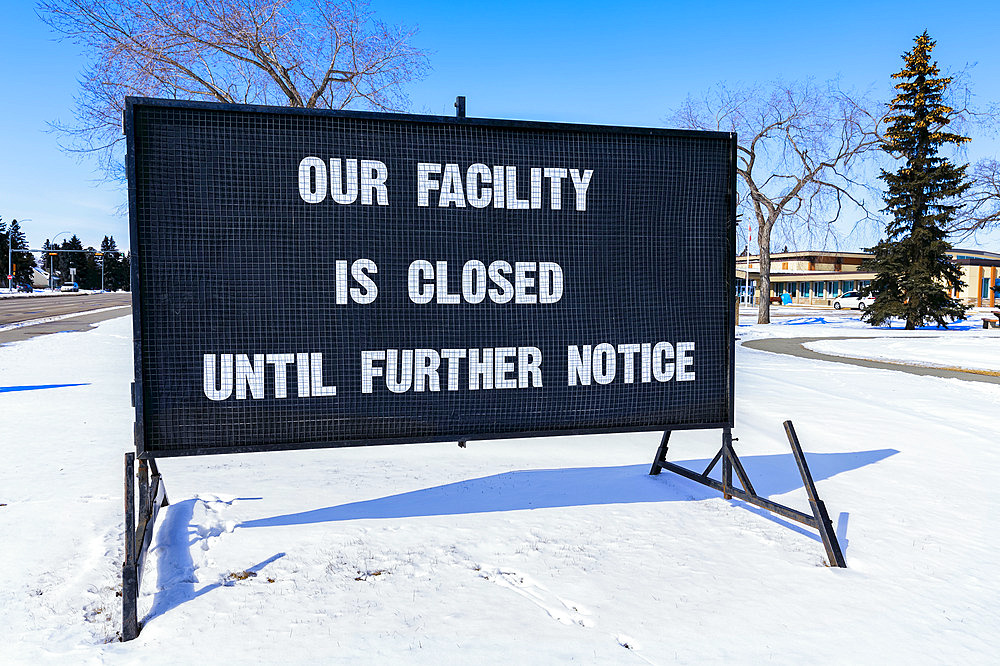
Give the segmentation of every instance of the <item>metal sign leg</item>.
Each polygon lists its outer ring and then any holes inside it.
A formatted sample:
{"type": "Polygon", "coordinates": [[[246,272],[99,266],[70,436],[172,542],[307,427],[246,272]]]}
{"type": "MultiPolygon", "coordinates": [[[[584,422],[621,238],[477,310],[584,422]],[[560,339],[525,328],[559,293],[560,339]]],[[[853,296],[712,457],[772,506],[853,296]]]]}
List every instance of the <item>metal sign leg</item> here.
{"type": "Polygon", "coordinates": [[[835,531],[825,505],[818,495],[815,485],[793,426],[791,420],[786,420],[783,424],[805,487],[810,504],[831,566],[846,568],[846,562],[838,542],[835,531]]]}
{"type": "Polygon", "coordinates": [[[135,454],[130,452],[125,454],[125,559],[122,570],[122,599],[123,607],[122,630],[122,641],[130,641],[138,636],[137,606],[138,592],[138,577],[136,563],[135,540],[134,469],[135,454]]]}
{"type": "Polygon", "coordinates": [[[661,470],[659,463],[665,462],[668,448],[668,444],[671,432],[669,430],[664,432],[653,463],[649,475],[658,475],[661,470]]]}
{"type": "Polygon", "coordinates": [[[140,459],[136,470],[135,453],[125,453],[125,560],[122,566],[122,641],[131,641],[139,635],[140,629],[137,614],[137,606],[141,579],[145,558],[151,543],[154,524],[160,508],[168,505],[167,499],[161,476],[153,459],[140,459]],[[138,507],[136,507],[136,486],[138,482],[138,507]]]}

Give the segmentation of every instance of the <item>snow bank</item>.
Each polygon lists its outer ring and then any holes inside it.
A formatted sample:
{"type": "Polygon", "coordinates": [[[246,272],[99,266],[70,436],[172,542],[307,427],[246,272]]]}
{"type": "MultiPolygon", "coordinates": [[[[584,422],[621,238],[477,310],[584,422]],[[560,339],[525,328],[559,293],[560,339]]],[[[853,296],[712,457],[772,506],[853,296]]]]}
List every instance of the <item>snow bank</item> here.
{"type": "Polygon", "coordinates": [[[1000,371],[1000,335],[995,334],[987,336],[969,337],[956,339],[945,336],[936,336],[932,338],[849,340],[824,340],[804,344],[808,348],[818,352],[839,356],[905,363],[934,367],[944,367],[994,371],[1000,371]]]}

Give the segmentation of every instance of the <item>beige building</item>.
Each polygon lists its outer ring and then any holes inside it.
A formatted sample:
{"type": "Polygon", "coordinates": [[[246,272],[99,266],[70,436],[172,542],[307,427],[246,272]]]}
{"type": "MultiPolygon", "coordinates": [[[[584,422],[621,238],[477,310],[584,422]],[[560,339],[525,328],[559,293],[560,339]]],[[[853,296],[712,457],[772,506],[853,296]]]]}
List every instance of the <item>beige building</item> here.
{"type": "MultiPolygon", "coordinates": [[[[833,299],[841,294],[869,284],[876,274],[860,271],[862,261],[870,256],[868,253],[856,252],[800,251],[775,253],[771,254],[771,296],[780,297],[786,293],[794,304],[815,305],[832,305],[833,299]]],[[[1000,254],[975,250],[955,249],[949,253],[962,270],[963,290],[950,294],[970,306],[998,306],[995,290],[999,283],[1000,254]]],[[[737,256],[737,284],[741,295],[746,293],[747,276],[749,275],[749,288],[755,303],[759,294],[760,262],[758,255],[737,256]]]]}

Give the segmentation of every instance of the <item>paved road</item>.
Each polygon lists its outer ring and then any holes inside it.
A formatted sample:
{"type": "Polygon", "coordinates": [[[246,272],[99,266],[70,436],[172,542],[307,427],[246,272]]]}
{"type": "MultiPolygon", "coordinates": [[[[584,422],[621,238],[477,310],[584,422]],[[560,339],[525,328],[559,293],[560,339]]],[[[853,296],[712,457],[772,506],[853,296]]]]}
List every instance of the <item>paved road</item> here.
{"type": "Polygon", "coordinates": [[[108,293],[106,294],[93,294],[50,296],[0,299],[0,326],[31,320],[116,306],[131,306],[131,293],[108,293]]]}
{"type": "MultiPolygon", "coordinates": [[[[840,363],[864,367],[889,370],[913,374],[1000,384],[1000,377],[946,369],[842,357],[824,354],[807,349],[803,344],[820,340],[862,339],[855,336],[833,337],[772,338],[742,342],[743,346],[748,348],[790,355],[809,359],[840,363]]],[[[924,337],[937,337],[935,336],[920,336],[924,337]]]]}
{"type": "Polygon", "coordinates": [[[0,344],[24,340],[40,335],[71,331],[82,331],[92,329],[97,322],[127,315],[131,312],[131,295],[127,293],[111,293],[109,294],[77,295],[0,299],[0,327],[17,323],[56,316],[79,314],[52,322],[30,325],[0,332],[0,344]],[[106,308],[114,308],[101,312],[93,313],[94,310],[102,310],[106,308]]]}

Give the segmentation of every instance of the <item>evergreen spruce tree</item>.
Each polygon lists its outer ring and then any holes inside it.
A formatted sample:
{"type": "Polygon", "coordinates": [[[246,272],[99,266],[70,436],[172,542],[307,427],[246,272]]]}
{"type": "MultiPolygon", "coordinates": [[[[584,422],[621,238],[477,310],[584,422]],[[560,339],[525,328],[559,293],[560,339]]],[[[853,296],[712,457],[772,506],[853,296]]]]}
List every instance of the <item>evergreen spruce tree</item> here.
{"type": "Polygon", "coordinates": [[[109,252],[116,249],[113,245],[113,240],[106,236],[103,237],[100,247],[100,251],[101,255],[98,259],[98,271],[103,274],[103,282],[101,285],[101,289],[109,291],[114,291],[111,285],[111,274],[113,273],[114,261],[118,256],[109,252]]]}
{"type": "Polygon", "coordinates": [[[6,261],[8,253],[8,240],[6,224],[0,216],[0,256],[4,262],[2,273],[2,277],[0,277],[0,283],[4,288],[8,287],[6,276],[6,261]]]}
{"type": "Polygon", "coordinates": [[[102,258],[104,262],[105,278],[105,288],[109,291],[128,290],[128,276],[123,254],[118,249],[113,236],[105,236],[101,244],[102,258]]]}
{"type": "Polygon", "coordinates": [[[36,260],[33,253],[19,250],[25,250],[29,248],[25,235],[16,219],[11,222],[8,234],[8,241],[13,251],[12,256],[14,283],[31,285],[33,283],[36,260]]]}
{"type": "Polygon", "coordinates": [[[74,234],[68,241],[62,241],[61,250],[79,250],[82,252],[61,252],[59,258],[60,273],[63,280],[63,284],[70,284],[74,282],[73,273],[70,269],[75,268],[77,277],[76,281],[78,284],[81,276],[81,270],[84,266],[85,260],[82,243],[78,237],[74,234]]]}
{"type": "Polygon", "coordinates": [[[130,291],[131,269],[131,253],[129,250],[124,256],[121,266],[121,284],[120,288],[126,291],[130,291]]]}
{"type": "Polygon", "coordinates": [[[867,292],[878,294],[875,301],[862,316],[872,326],[882,325],[894,317],[905,320],[906,330],[932,322],[944,327],[949,319],[963,318],[966,309],[958,300],[950,297],[947,290],[962,288],[961,271],[946,253],[951,249],[944,230],[958,207],[952,202],[970,186],[964,177],[967,165],[957,166],[938,154],[940,148],[949,144],[959,145],[968,141],[967,137],[943,131],[953,110],[943,103],[943,94],[951,81],[951,77],[940,77],[937,64],[929,59],[935,43],[926,32],[916,37],[913,49],[902,56],[906,66],[892,77],[900,81],[895,87],[898,93],[891,103],[887,138],[883,150],[906,161],[894,174],[882,170],[880,177],[887,185],[885,210],[894,217],[886,226],[886,238],[867,250],[875,255],[861,267],[878,273],[867,292]]]}
{"type": "Polygon", "coordinates": [[[77,280],[81,289],[95,290],[100,288],[101,273],[97,257],[95,256],[96,250],[91,246],[87,246],[85,254],[80,255],[82,259],[82,264],[77,273],[77,280]]]}

